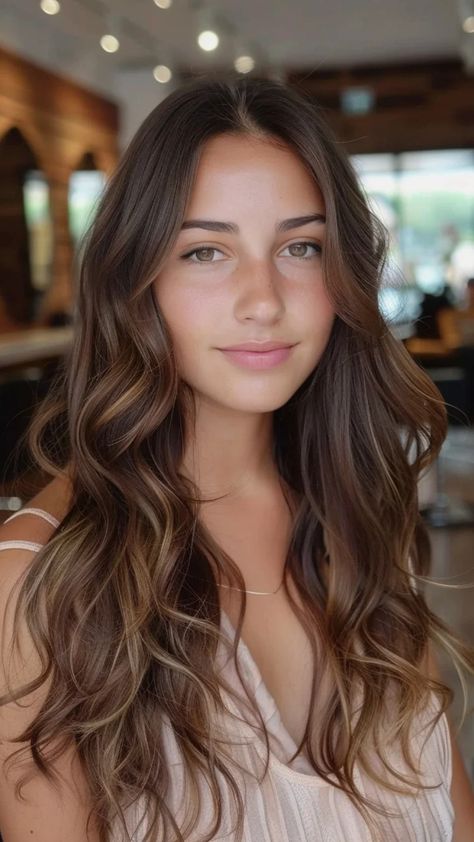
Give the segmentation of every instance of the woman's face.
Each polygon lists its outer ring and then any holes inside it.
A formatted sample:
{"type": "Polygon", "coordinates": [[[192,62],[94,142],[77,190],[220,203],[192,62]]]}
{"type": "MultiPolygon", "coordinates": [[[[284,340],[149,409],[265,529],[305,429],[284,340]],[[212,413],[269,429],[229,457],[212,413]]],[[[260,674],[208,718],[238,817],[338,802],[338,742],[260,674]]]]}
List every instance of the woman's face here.
{"type": "Polygon", "coordinates": [[[180,375],[193,389],[198,400],[246,412],[270,412],[285,404],[317,365],[328,341],[335,314],[323,284],[321,251],[324,247],[324,204],[322,196],[301,161],[290,149],[278,147],[269,141],[246,136],[226,134],[211,138],[203,148],[194,186],[185,215],[185,225],[154,283],[154,294],[171,333],[180,375]],[[248,367],[220,349],[251,341],[275,341],[293,346],[281,362],[264,368],[248,367]],[[305,222],[297,217],[318,217],[305,222]]]}

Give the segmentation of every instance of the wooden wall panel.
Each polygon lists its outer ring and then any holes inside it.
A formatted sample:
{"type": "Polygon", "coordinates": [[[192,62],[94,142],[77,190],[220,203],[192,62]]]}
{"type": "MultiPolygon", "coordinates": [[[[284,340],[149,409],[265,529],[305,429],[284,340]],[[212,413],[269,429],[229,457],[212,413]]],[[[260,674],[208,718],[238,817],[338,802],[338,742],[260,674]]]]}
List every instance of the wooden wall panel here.
{"type": "Polygon", "coordinates": [[[460,61],[441,61],[398,66],[363,67],[311,73],[294,71],[287,75],[289,83],[313,97],[324,108],[326,118],[335,131],[339,140],[347,144],[347,151],[353,154],[372,152],[395,152],[426,149],[469,148],[474,147],[474,77],[467,74],[460,61]],[[345,88],[369,87],[376,97],[373,110],[365,114],[349,115],[342,111],[340,97],[345,88]]]}

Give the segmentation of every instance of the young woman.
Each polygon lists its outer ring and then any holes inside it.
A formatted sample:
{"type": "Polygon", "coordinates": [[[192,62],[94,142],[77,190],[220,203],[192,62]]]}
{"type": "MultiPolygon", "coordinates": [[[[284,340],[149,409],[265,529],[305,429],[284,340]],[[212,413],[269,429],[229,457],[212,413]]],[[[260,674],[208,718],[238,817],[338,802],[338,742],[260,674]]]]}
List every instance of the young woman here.
{"type": "Polygon", "coordinates": [[[84,254],[74,311],[75,336],[72,350],[28,431],[34,463],[55,478],[1,527],[2,652],[0,826],[6,842],[233,840],[277,842],[395,840],[468,842],[474,812],[472,790],[446,715],[453,693],[441,680],[431,646],[439,643],[468,673],[474,670],[474,651],[428,608],[422,590],[430,568],[429,540],[417,506],[417,480],[438,454],[446,433],[446,412],[438,391],[390,332],[378,308],[378,294],[386,247],[384,231],[370,211],[350,164],[313,103],[293,90],[269,80],[200,80],[171,93],[144,121],[104,193],[84,254]]]}

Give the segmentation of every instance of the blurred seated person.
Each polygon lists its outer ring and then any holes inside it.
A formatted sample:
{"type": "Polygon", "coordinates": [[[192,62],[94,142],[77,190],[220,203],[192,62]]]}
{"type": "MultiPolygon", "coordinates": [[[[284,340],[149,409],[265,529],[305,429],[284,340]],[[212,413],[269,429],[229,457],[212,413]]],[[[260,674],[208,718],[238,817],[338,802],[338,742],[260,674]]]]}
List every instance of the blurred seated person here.
{"type": "Polygon", "coordinates": [[[449,316],[445,320],[444,313],[452,314],[455,310],[455,299],[449,284],[445,284],[441,292],[437,294],[425,292],[420,303],[420,311],[414,322],[414,334],[406,343],[407,349],[414,354],[432,354],[444,355],[454,347],[451,329],[448,325],[449,316]]]}
{"type": "Polygon", "coordinates": [[[441,295],[425,294],[418,317],[415,323],[415,335],[406,341],[406,348],[423,367],[449,366],[462,369],[465,393],[465,405],[463,409],[469,419],[470,423],[474,423],[474,278],[470,278],[466,285],[465,306],[461,308],[455,305],[449,286],[445,285],[441,295]]]}
{"type": "Polygon", "coordinates": [[[466,283],[465,300],[464,306],[452,309],[445,308],[438,313],[438,320],[441,337],[448,348],[474,347],[474,277],[470,277],[466,283]]]}

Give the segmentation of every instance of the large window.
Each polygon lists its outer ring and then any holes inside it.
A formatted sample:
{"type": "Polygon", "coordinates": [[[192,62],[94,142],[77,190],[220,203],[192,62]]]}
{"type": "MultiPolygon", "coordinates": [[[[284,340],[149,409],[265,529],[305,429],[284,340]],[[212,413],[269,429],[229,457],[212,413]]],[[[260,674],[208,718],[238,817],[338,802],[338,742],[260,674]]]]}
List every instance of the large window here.
{"type": "Polygon", "coordinates": [[[80,249],[82,239],[94,217],[99,199],[105,184],[105,173],[95,170],[79,170],[72,173],[70,178],[69,195],[69,225],[75,249],[80,249]]]}
{"type": "Polygon", "coordinates": [[[390,232],[390,257],[381,295],[381,306],[392,321],[401,321],[413,314],[423,292],[440,293],[447,283],[454,299],[461,307],[466,297],[466,280],[474,275],[474,150],[450,150],[352,156],[352,160],[358,173],[373,210],[382,220],[390,232]]]}
{"type": "Polygon", "coordinates": [[[28,237],[31,282],[35,291],[42,293],[47,289],[51,280],[53,237],[50,211],[49,186],[43,173],[38,170],[29,170],[24,173],[23,184],[23,201],[28,237]]]}

